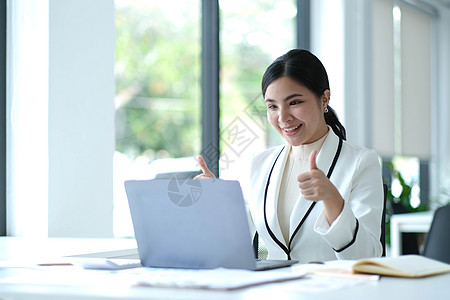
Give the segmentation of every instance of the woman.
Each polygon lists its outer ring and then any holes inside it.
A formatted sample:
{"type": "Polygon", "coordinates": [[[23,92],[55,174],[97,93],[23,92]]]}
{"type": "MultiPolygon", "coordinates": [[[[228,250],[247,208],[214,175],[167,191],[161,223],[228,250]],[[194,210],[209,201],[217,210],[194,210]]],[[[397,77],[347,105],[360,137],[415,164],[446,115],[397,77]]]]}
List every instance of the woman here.
{"type": "MultiPolygon", "coordinates": [[[[302,263],[340,259],[355,259],[382,256],[382,247],[380,241],[383,196],[381,170],[377,155],[374,151],[352,145],[346,141],[345,129],[339,121],[333,109],[329,106],[330,92],[327,73],[319,59],[308,51],[295,49],[278,58],[267,69],[262,78],[262,92],[267,108],[267,118],[272,127],[286,140],[287,144],[266,150],[254,156],[250,169],[249,191],[246,195],[252,220],[257,231],[267,247],[269,259],[294,259],[302,263]]],[[[203,172],[199,177],[214,177],[204,162],[203,158],[199,157],[199,162],[203,172]]]]}

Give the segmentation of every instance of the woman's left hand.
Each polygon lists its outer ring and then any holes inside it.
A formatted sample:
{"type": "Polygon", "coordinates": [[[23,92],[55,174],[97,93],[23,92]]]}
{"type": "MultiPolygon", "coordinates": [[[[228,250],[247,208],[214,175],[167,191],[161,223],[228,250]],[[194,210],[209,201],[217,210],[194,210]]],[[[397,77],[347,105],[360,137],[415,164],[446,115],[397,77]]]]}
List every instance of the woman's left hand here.
{"type": "Polygon", "coordinates": [[[329,225],[337,218],[342,211],[344,202],[338,190],[323,172],[317,166],[316,161],[317,151],[313,151],[310,155],[309,159],[310,165],[310,170],[298,176],[299,185],[301,192],[305,199],[313,201],[323,201],[325,213],[326,214],[329,225]]]}
{"type": "Polygon", "coordinates": [[[194,177],[194,180],[201,179],[215,179],[215,175],[210,171],[204,159],[200,154],[198,157],[197,155],[197,160],[200,168],[201,168],[202,173],[194,177]]]}

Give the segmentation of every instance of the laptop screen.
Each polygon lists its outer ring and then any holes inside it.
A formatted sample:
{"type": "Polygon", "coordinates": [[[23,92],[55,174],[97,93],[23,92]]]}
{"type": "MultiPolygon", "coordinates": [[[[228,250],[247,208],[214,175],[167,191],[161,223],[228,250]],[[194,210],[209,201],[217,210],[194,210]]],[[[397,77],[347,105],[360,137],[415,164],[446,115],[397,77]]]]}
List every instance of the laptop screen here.
{"type": "Polygon", "coordinates": [[[140,257],[143,266],[158,267],[193,268],[215,268],[220,267],[244,269],[255,269],[254,253],[251,244],[251,239],[242,191],[238,182],[215,179],[200,180],[182,179],[173,176],[172,178],[136,181],[126,181],[125,185],[127,194],[140,257]]]}

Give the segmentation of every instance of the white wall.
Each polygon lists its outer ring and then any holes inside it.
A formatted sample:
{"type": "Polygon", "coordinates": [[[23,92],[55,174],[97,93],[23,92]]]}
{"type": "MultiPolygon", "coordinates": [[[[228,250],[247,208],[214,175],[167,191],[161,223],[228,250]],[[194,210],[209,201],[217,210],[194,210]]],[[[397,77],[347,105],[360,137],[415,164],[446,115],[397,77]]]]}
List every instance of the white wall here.
{"type": "Polygon", "coordinates": [[[7,155],[7,234],[17,236],[47,236],[48,192],[48,0],[24,0],[18,1],[8,0],[7,5],[8,12],[7,53],[7,155]]]}
{"type": "Polygon", "coordinates": [[[344,126],[347,128],[347,140],[358,145],[372,148],[372,114],[371,116],[373,98],[372,97],[372,78],[370,70],[372,67],[371,63],[373,46],[370,33],[372,20],[371,15],[372,7],[371,0],[345,0],[343,12],[344,18],[344,30],[343,35],[344,51],[343,73],[344,81],[344,113],[346,117],[344,126]]]}
{"type": "Polygon", "coordinates": [[[113,155],[115,146],[114,129],[114,41],[114,0],[108,0],[9,0],[9,14],[15,16],[9,34],[8,64],[11,70],[9,74],[8,106],[9,112],[8,123],[8,234],[15,236],[113,237],[113,155]]]}
{"type": "Polygon", "coordinates": [[[80,236],[87,237],[112,236],[113,191],[112,182],[113,174],[113,155],[115,146],[114,129],[114,84],[114,0],[49,0],[49,132],[49,165],[48,232],[49,236],[80,236]]]}
{"type": "Polygon", "coordinates": [[[311,50],[322,62],[328,73],[331,94],[330,101],[330,106],[336,110],[339,118],[345,125],[346,119],[344,108],[344,41],[342,38],[344,35],[344,18],[343,20],[344,5],[343,0],[315,0],[311,2],[311,50]]]}

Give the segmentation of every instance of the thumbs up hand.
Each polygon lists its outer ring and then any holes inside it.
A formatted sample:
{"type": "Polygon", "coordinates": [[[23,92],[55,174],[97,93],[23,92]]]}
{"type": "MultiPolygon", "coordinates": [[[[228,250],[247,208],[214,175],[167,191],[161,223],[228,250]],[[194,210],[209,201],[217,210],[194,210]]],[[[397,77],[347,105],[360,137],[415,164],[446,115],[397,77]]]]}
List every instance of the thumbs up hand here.
{"type": "Polygon", "coordinates": [[[309,158],[310,171],[299,175],[298,178],[299,186],[303,195],[305,199],[314,201],[325,200],[323,199],[326,195],[327,185],[331,183],[325,175],[317,166],[316,161],[317,151],[312,151],[309,158]]]}
{"type": "Polygon", "coordinates": [[[310,155],[309,160],[310,170],[298,176],[299,186],[302,194],[306,200],[316,201],[322,201],[324,205],[325,214],[330,225],[338,216],[343,209],[344,201],[339,192],[332,182],[328,178],[317,166],[316,161],[317,151],[313,151],[310,155]]]}
{"type": "Polygon", "coordinates": [[[200,154],[198,157],[197,155],[197,161],[202,172],[202,173],[194,177],[194,180],[201,179],[215,179],[215,175],[210,171],[204,159],[200,154]]]}
{"type": "Polygon", "coordinates": [[[309,159],[310,167],[310,171],[313,170],[318,170],[318,168],[316,162],[317,151],[315,150],[312,152],[311,153],[309,159]]]}

